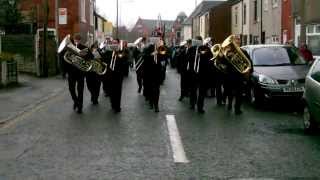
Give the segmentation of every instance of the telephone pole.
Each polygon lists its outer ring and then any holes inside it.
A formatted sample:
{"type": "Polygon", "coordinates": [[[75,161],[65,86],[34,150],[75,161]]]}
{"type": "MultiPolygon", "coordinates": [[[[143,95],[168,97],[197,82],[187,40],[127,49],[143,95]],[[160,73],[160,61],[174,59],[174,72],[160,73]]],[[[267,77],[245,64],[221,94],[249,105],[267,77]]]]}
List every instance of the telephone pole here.
{"type": "Polygon", "coordinates": [[[118,16],[119,4],[119,0],[117,0],[116,3],[116,10],[117,8],[116,13],[116,38],[118,38],[118,27],[119,29],[118,20],[118,16]]]}
{"type": "Polygon", "coordinates": [[[44,77],[48,77],[48,70],[47,53],[47,37],[48,21],[48,0],[45,0],[44,7],[45,5],[44,10],[45,14],[44,17],[45,15],[44,19],[43,36],[43,58],[42,69],[43,73],[42,76],[44,77]]]}

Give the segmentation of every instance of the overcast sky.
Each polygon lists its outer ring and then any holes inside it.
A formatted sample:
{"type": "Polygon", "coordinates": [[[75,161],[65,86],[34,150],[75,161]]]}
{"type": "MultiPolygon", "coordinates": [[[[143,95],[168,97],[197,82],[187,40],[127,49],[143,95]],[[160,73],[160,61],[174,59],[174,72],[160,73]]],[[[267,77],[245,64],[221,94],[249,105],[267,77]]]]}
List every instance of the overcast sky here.
{"type": "MultiPolygon", "coordinates": [[[[194,9],[196,1],[197,1],[198,5],[202,0],[123,0],[119,0],[119,25],[124,25],[129,26],[129,28],[133,26],[137,20],[139,16],[145,19],[157,19],[160,12],[162,20],[174,20],[181,11],[185,12],[188,17],[194,9]]],[[[115,25],[116,15],[116,0],[96,0],[97,9],[99,13],[105,17],[115,25]]]]}

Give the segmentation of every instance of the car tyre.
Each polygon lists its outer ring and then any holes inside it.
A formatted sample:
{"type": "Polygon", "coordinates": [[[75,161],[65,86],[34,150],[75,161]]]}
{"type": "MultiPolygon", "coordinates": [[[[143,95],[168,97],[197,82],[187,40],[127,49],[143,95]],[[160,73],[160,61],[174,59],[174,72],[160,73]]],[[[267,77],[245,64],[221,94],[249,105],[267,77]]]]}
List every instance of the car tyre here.
{"type": "Polygon", "coordinates": [[[262,105],[263,101],[263,97],[262,95],[256,88],[252,87],[250,91],[251,101],[251,103],[256,104],[254,105],[258,106],[262,105]]]}
{"type": "Polygon", "coordinates": [[[305,106],[304,109],[303,117],[303,121],[304,129],[306,133],[311,133],[315,130],[316,126],[316,123],[313,118],[311,114],[310,113],[308,106],[305,106]]]}

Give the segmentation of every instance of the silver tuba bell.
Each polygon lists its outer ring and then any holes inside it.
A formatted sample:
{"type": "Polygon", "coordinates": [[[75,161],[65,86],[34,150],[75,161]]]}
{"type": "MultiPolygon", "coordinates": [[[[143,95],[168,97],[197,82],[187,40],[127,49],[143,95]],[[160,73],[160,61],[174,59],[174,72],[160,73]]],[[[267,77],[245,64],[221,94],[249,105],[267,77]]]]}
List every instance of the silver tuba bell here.
{"type": "Polygon", "coordinates": [[[66,52],[64,56],[64,60],[68,63],[71,64],[80,70],[86,72],[90,71],[92,68],[92,64],[81,56],[82,52],[88,51],[88,49],[87,48],[83,50],[78,49],[76,46],[74,46],[70,39],[70,34],[68,34],[63,40],[60,44],[58,49],[58,53],[60,53],[64,50],[66,50],[66,52]]]}

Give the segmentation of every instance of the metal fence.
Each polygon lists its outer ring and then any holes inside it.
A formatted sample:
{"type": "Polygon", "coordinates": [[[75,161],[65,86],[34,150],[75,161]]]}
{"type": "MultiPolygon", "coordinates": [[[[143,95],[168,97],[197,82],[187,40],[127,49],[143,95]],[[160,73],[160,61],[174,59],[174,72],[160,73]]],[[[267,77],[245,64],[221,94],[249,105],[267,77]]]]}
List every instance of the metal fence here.
{"type": "Polygon", "coordinates": [[[7,61],[7,82],[8,84],[17,83],[18,81],[18,75],[17,62],[13,60],[11,61],[7,61]]]}

